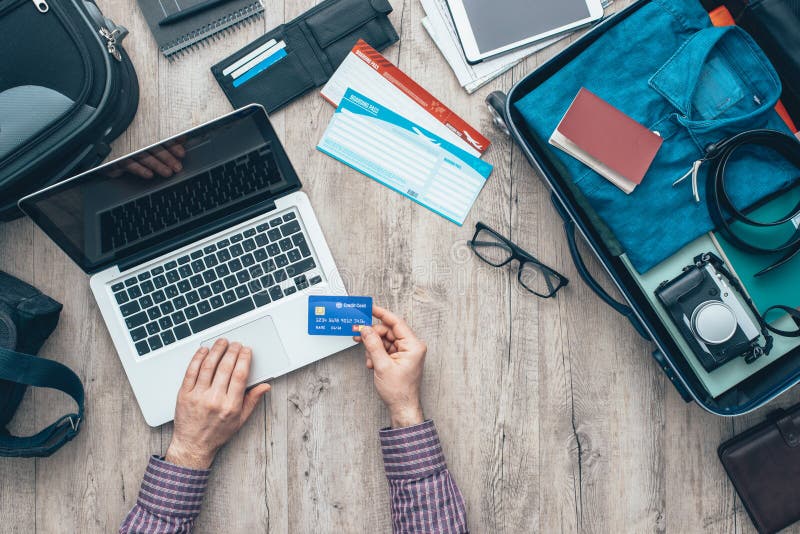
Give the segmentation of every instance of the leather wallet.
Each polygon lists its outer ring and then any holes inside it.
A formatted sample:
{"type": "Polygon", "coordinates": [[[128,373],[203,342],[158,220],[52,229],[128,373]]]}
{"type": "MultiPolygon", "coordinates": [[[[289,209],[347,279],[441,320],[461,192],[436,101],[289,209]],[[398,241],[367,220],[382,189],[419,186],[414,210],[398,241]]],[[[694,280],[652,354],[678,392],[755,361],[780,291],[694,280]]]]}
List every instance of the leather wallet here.
{"type": "Polygon", "coordinates": [[[763,534],[776,532],[800,520],[800,443],[800,404],[786,410],[779,410],[769,415],[766,421],[723,443],[718,450],[719,457],[757,530],[763,534]]]}
{"type": "Polygon", "coordinates": [[[326,0],[295,19],[276,28],[212,67],[212,72],[231,104],[237,108],[253,103],[262,104],[269,113],[277,110],[311,89],[325,84],[359,39],[363,39],[379,51],[398,41],[399,37],[387,16],[393,9],[387,0],[326,0]],[[231,73],[222,73],[226,68],[272,39],[284,43],[286,55],[269,67],[236,87],[231,73]]]}

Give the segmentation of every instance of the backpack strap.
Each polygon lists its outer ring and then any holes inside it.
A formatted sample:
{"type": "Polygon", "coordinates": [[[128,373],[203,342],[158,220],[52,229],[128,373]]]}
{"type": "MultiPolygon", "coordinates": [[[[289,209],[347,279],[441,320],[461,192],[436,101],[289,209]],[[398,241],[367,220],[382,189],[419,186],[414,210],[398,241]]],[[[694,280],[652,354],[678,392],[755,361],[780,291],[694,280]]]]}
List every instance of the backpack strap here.
{"type": "Polygon", "coordinates": [[[30,386],[45,387],[59,390],[71,396],[77,404],[79,412],[65,415],[38,433],[27,437],[12,436],[5,428],[0,428],[0,456],[17,457],[42,457],[50,455],[77,435],[84,413],[84,391],[81,381],[72,370],[60,363],[43,358],[0,348],[0,379],[30,386]]]}

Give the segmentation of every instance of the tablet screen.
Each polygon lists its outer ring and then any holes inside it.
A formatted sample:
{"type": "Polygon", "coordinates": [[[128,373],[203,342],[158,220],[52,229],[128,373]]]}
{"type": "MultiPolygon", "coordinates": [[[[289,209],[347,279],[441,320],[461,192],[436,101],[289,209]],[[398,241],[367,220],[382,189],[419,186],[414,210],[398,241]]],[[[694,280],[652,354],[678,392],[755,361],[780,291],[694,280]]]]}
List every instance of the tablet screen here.
{"type": "Polygon", "coordinates": [[[585,0],[462,0],[466,12],[479,50],[481,54],[572,24],[590,17],[589,9],[585,0]]]}

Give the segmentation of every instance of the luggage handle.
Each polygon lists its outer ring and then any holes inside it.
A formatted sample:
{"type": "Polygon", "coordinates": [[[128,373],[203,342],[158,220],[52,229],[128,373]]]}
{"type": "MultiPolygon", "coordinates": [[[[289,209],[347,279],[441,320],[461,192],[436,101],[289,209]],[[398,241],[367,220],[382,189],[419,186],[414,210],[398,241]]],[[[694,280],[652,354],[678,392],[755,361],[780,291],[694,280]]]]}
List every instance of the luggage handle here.
{"type": "MultiPolygon", "coordinates": [[[[563,220],[566,235],[571,255],[580,276],[593,292],[599,296],[602,300],[616,311],[626,317],[640,336],[647,340],[651,339],[643,326],[630,307],[619,302],[609,295],[593,277],[586,266],[578,250],[574,222],[553,192],[551,199],[557,211],[563,220]]],[[[510,132],[504,114],[507,103],[507,95],[500,91],[494,91],[487,96],[485,103],[493,118],[493,122],[505,135],[510,136],[510,132]]]]}
{"type": "Polygon", "coordinates": [[[651,353],[653,358],[659,367],[665,374],[683,400],[687,403],[693,402],[693,398],[691,393],[684,385],[671,363],[669,363],[664,354],[660,349],[658,349],[651,353]]]}
{"type": "Polygon", "coordinates": [[[563,220],[567,241],[572,258],[579,274],[589,288],[609,306],[629,320],[636,331],[645,339],[650,339],[650,337],[630,307],[619,302],[607,293],[603,287],[597,282],[589,271],[577,247],[576,230],[575,224],[571,217],[565,211],[555,194],[551,194],[551,199],[557,211],[563,220]]]}

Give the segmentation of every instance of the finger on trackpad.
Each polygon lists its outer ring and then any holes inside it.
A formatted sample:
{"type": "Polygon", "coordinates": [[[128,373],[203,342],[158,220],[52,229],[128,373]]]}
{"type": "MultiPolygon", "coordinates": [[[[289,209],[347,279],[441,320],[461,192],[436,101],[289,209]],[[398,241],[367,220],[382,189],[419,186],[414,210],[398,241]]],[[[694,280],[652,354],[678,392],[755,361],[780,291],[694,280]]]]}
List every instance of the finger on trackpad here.
{"type": "Polygon", "coordinates": [[[200,346],[211,347],[217,338],[224,337],[230,342],[237,342],[252,349],[253,357],[248,383],[253,383],[284,374],[290,367],[289,359],[277,330],[271,317],[267,316],[230,330],[210,339],[204,341],[200,346]]]}

